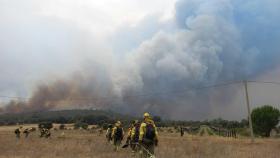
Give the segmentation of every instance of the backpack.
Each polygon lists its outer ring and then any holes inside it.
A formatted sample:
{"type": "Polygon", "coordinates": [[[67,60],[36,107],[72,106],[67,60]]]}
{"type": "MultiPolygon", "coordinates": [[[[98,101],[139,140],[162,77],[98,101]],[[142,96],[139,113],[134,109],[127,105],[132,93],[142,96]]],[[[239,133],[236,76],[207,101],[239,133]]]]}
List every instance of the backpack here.
{"type": "Polygon", "coordinates": [[[120,140],[124,139],[123,138],[123,131],[121,127],[117,127],[115,133],[114,137],[115,135],[115,139],[120,140]]]}
{"type": "Polygon", "coordinates": [[[19,128],[18,130],[17,128],[15,131],[15,134],[19,134],[20,132],[19,128]]]}
{"type": "Polygon", "coordinates": [[[133,141],[138,142],[140,133],[140,125],[142,124],[138,123],[137,123],[134,128],[135,128],[135,134],[133,140],[133,141]]]}
{"type": "Polygon", "coordinates": [[[151,123],[146,123],[146,130],[145,137],[143,138],[153,141],[156,135],[156,133],[154,125],[151,123]]]}

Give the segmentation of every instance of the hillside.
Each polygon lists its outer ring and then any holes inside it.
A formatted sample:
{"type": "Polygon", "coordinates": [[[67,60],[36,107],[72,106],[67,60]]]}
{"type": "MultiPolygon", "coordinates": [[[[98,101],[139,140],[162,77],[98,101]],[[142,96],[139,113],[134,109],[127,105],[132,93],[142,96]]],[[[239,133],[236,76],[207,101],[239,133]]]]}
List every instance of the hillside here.
{"type": "Polygon", "coordinates": [[[0,125],[10,125],[19,123],[22,124],[36,123],[50,121],[50,122],[59,123],[73,123],[79,121],[85,122],[91,124],[99,124],[107,122],[113,122],[116,120],[130,120],[134,118],[131,116],[125,115],[110,111],[96,110],[80,110],[76,109],[74,110],[50,111],[32,112],[27,113],[9,114],[4,114],[0,115],[0,125]]]}

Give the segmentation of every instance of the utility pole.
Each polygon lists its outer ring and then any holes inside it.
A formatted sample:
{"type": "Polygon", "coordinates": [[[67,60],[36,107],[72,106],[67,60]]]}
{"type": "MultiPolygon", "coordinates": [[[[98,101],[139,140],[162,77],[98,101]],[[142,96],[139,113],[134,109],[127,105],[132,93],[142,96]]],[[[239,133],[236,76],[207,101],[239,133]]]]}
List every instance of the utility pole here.
{"type": "Polygon", "coordinates": [[[246,83],[249,83],[245,80],[242,82],[244,82],[245,92],[246,98],[246,102],[248,114],[249,124],[251,136],[251,141],[253,144],[254,140],[254,135],[253,131],[252,122],[251,114],[250,105],[248,91],[248,84],[246,83]]]}

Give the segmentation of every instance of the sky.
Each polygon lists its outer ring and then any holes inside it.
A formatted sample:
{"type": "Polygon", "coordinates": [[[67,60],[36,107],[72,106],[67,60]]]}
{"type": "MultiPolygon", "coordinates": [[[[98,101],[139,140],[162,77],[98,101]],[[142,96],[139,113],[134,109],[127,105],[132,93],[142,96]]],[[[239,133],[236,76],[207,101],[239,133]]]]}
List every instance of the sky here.
{"type": "MultiPolygon", "coordinates": [[[[24,85],[28,84],[28,87],[33,85],[29,81],[25,82],[24,80],[30,80],[34,82],[39,79],[45,79],[45,75],[56,75],[57,73],[74,71],[82,65],[85,59],[95,60],[96,56],[103,58],[103,54],[114,54],[113,49],[116,49],[116,56],[122,53],[118,51],[122,46],[114,45],[114,43],[119,41],[117,35],[122,30],[128,28],[132,30],[140,23],[152,16],[160,16],[161,20],[167,19],[171,16],[173,9],[174,1],[153,1],[152,3],[148,1],[122,1],[115,0],[93,1],[87,0],[83,1],[67,0],[40,1],[34,0],[21,1],[15,0],[10,1],[6,0],[1,0],[0,23],[1,21],[1,63],[4,65],[1,70],[3,76],[1,83],[1,91],[10,94],[17,93],[24,95],[29,92],[24,85]]],[[[134,39],[133,35],[128,35],[130,39],[134,39]]],[[[143,37],[138,37],[138,44],[143,37]]],[[[142,36],[140,32],[137,36],[142,36]]]]}
{"type": "MultiPolygon", "coordinates": [[[[31,99],[11,101],[11,98],[0,98],[1,107],[8,112],[13,112],[81,108],[91,108],[111,109],[125,113],[139,115],[144,112],[148,111],[155,115],[160,115],[166,118],[177,119],[190,119],[197,120],[221,117],[229,119],[241,119],[246,117],[244,94],[242,84],[237,84],[216,88],[198,90],[197,87],[243,80],[253,80],[280,81],[279,49],[280,35],[280,0],[253,0],[245,2],[241,0],[141,0],[104,0],[100,1],[52,0],[47,1],[39,0],[0,0],[0,95],[31,98],[31,99]]],[[[270,85],[250,84],[249,88],[253,107],[268,103],[278,107],[280,99],[277,95],[280,91],[280,87],[270,85]]]]}

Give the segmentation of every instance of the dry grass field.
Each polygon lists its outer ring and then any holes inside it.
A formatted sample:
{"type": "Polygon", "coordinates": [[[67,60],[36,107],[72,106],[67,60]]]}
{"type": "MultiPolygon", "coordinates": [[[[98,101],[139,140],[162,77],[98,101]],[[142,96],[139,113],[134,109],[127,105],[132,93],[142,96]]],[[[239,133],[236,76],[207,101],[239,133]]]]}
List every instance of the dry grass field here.
{"type": "MultiPolygon", "coordinates": [[[[100,136],[96,133],[91,133],[87,131],[75,130],[66,130],[64,137],[61,137],[62,130],[52,131],[52,139],[38,138],[39,133],[37,132],[31,133],[29,138],[25,139],[23,136],[19,141],[17,141],[14,134],[14,130],[17,126],[10,126],[8,127],[0,127],[0,158],[128,158],[133,157],[129,149],[122,149],[118,152],[113,152],[113,148],[112,145],[106,143],[104,134],[100,136]]],[[[223,138],[212,136],[204,136],[200,137],[187,135],[182,138],[178,134],[160,133],[160,139],[159,146],[156,150],[156,157],[159,158],[279,158],[280,154],[280,140],[266,139],[257,139],[255,143],[252,145],[248,139],[239,139],[223,138]]],[[[33,125],[29,125],[30,128],[33,125]]]]}

